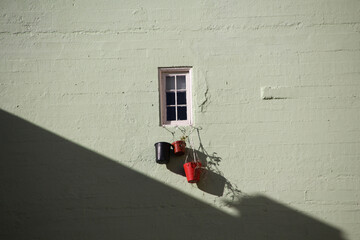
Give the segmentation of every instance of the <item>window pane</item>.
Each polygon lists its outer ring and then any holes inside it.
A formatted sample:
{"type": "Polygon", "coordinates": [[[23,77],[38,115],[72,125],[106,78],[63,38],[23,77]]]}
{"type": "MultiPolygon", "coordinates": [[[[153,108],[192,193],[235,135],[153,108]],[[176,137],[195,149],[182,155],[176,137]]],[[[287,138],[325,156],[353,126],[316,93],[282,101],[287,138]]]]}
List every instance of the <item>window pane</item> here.
{"type": "Polygon", "coordinates": [[[187,120],[187,107],[178,107],[178,120],[187,120]]]}
{"type": "Polygon", "coordinates": [[[175,77],[173,76],[166,76],[166,90],[174,90],[175,88],[175,77]]]}
{"type": "Polygon", "coordinates": [[[167,92],[166,95],[166,105],[175,105],[175,92],[167,92]]]}
{"type": "Polygon", "coordinates": [[[186,92],[177,92],[177,104],[186,104],[186,92]]]}
{"type": "Polygon", "coordinates": [[[179,75],[181,76],[177,76],[177,89],[186,89],[186,80],[185,75],[179,75]]]}
{"type": "Polygon", "coordinates": [[[175,107],[167,107],[167,121],[177,120],[176,119],[175,107]]]}

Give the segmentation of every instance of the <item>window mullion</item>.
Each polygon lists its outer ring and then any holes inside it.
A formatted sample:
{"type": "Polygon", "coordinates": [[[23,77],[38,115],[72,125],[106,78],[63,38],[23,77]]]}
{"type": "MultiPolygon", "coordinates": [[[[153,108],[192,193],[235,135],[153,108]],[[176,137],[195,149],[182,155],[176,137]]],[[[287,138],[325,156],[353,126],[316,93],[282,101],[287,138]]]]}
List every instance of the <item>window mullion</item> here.
{"type": "Polygon", "coordinates": [[[161,94],[163,103],[162,107],[163,111],[162,114],[161,112],[162,118],[166,120],[167,116],[166,98],[166,75],[164,74],[161,75],[162,80],[162,84],[161,85],[163,89],[162,93],[161,94]]]}
{"type": "Polygon", "coordinates": [[[175,75],[175,80],[174,78],[175,84],[175,111],[176,121],[178,121],[178,117],[177,104],[177,75],[175,75]]]}
{"type": "Polygon", "coordinates": [[[191,121],[191,112],[192,110],[191,103],[192,105],[191,100],[192,102],[191,93],[191,87],[192,87],[190,83],[190,73],[189,73],[185,75],[186,89],[186,102],[187,116],[187,120],[191,121]]]}

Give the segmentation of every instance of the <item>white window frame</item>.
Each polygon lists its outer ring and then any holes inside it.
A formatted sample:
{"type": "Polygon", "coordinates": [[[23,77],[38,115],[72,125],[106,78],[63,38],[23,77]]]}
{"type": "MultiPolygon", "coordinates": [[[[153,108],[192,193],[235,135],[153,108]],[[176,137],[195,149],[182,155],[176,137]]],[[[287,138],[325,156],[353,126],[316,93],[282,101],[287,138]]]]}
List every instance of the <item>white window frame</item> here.
{"type": "MultiPolygon", "coordinates": [[[[189,126],[193,124],[192,115],[192,67],[161,67],[163,68],[158,68],[159,82],[160,107],[160,126],[189,126]],[[173,76],[180,75],[185,75],[186,79],[186,98],[187,116],[187,120],[181,120],[167,121],[167,117],[166,94],[166,76],[170,76],[169,75],[173,76]]],[[[177,101],[175,97],[175,105],[177,108],[177,101]]],[[[175,86],[175,93],[177,90],[175,86]]],[[[177,117],[177,110],[176,115],[177,117]]]]}

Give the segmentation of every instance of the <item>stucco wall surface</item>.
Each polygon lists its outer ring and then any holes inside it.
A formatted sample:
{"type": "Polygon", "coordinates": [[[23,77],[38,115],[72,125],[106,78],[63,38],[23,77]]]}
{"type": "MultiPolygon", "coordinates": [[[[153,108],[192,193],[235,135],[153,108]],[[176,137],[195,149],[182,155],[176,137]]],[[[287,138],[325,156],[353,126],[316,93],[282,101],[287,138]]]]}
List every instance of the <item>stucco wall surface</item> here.
{"type": "Polygon", "coordinates": [[[360,239],[360,0],[322,0],[184,1],[146,0],[124,1],[113,0],[93,1],[72,0],[50,1],[0,0],[0,95],[1,121],[0,232],[2,239],[76,239],[137,239],[177,239],[179,229],[196,229],[188,238],[204,236],[208,239],[282,239],[360,239]],[[154,142],[177,140],[181,135],[180,129],[159,127],[158,67],[192,66],[194,128],[184,128],[207,169],[200,184],[189,184],[179,170],[185,157],[173,158],[168,166],[155,164],[154,142]],[[224,230],[219,237],[213,230],[220,226],[224,230]],[[165,224],[177,222],[177,226],[163,227],[157,220],[165,224]],[[165,217],[151,219],[158,214],[165,217]]]}

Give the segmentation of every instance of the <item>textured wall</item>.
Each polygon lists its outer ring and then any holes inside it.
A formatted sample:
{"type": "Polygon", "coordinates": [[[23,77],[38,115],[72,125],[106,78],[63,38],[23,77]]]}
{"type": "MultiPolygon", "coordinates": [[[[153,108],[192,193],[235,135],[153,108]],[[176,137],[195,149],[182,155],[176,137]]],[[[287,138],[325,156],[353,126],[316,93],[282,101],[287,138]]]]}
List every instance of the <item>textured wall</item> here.
{"type": "MultiPolygon", "coordinates": [[[[120,235],[104,227],[96,231],[99,222],[114,229],[129,224],[129,232],[121,237],[139,239],[155,237],[162,227],[148,219],[162,210],[167,217],[155,220],[177,222],[177,216],[191,219],[189,224],[183,219],[177,223],[179,229],[195,225],[216,239],[211,230],[220,224],[227,232],[220,232],[228,238],[257,239],[323,239],[330,234],[336,239],[360,239],[360,233],[360,31],[360,2],[356,0],[327,0],[181,1],[115,1],[44,1],[1,0],[0,5],[0,71],[1,145],[8,150],[1,154],[0,212],[1,218],[0,236],[10,239],[23,239],[25,235],[39,240],[64,236],[76,239],[104,236],[112,239],[120,235]],[[173,160],[168,166],[155,164],[153,144],[158,141],[173,141],[172,133],[159,126],[158,67],[193,66],[193,83],[195,130],[191,135],[201,160],[208,162],[205,177],[198,186],[188,184],[179,169],[184,158],[173,160]],[[131,172],[141,180],[129,184],[136,190],[134,195],[129,187],[122,193],[113,193],[127,181],[116,175],[131,172]],[[134,224],[137,220],[141,226],[147,225],[144,237],[134,224]],[[170,202],[162,202],[157,194],[169,195],[170,202]],[[75,233],[70,224],[80,223],[76,219],[82,220],[75,233]],[[243,226],[241,233],[231,223],[243,226]],[[60,185],[63,180],[66,184],[66,189],[60,185]],[[143,198],[149,199],[150,203],[142,202],[143,198]],[[89,225],[89,218],[97,222],[89,225]],[[92,229],[90,237],[84,233],[92,229]],[[184,202],[191,205],[189,212],[184,202]],[[33,179],[31,173],[41,177],[33,179]]],[[[177,228],[167,227],[162,237],[176,238],[177,228]]],[[[175,139],[182,135],[178,129],[168,129],[175,132],[175,139]]]]}

